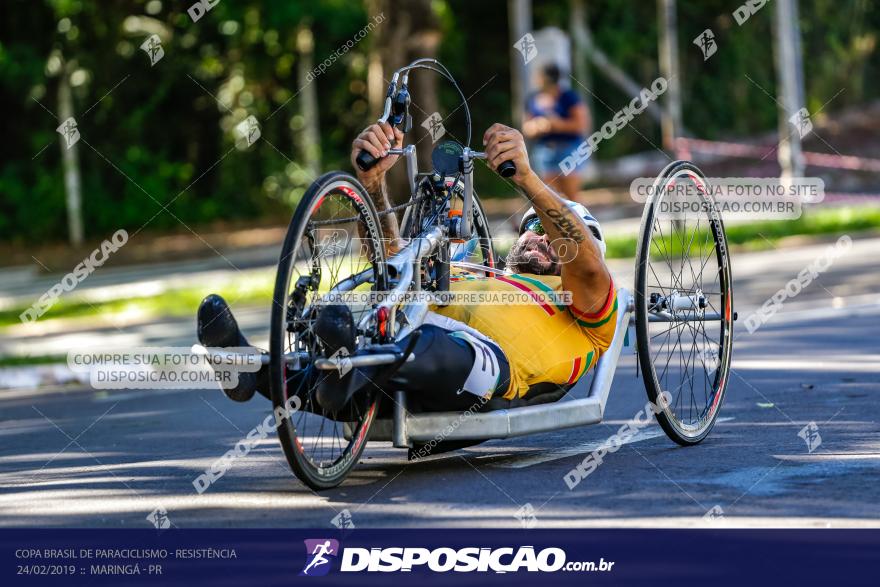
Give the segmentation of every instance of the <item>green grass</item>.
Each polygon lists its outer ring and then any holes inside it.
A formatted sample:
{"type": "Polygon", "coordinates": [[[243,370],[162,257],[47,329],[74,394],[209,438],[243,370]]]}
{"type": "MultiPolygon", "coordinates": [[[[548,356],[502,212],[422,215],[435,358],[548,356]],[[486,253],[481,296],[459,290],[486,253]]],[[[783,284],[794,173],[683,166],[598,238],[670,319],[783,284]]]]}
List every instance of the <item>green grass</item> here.
{"type": "Polygon", "coordinates": [[[0,368],[5,367],[14,367],[62,363],[66,363],[66,357],[62,355],[55,356],[45,355],[43,356],[30,356],[24,357],[20,356],[4,357],[0,357],[0,368]]]}
{"type": "MultiPolygon", "coordinates": [[[[800,236],[840,235],[880,228],[880,208],[874,207],[842,208],[813,210],[806,212],[798,219],[785,221],[770,221],[736,224],[725,227],[729,245],[745,250],[764,250],[772,248],[781,240],[788,237],[800,236]]],[[[607,258],[626,258],[635,256],[638,236],[613,236],[606,238],[607,258]]],[[[681,244],[667,236],[664,241],[671,254],[681,253],[681,244]]],[[[706,234],[700,233],[693,241],[697,242],[706,234]]]]}
{"type": "MultiPolygon", "coordinates": [[[[196,287],[173,289],[154,295],[96,302],[91,302],[75,297],[68,298],[62,297],[40,318],[39,322],[56,319],[69,318],[101,317],[112,318],[133,315],[139,318],[194,316],[201,300],[209,293],[216,293],[222,296],[232,305],[264,305],[269,308],[274,292],[275,272],[272,268],[221,283],[209,283],[196,287]]],[[[20,323],[20,315],[26,308],[21,307],[0,311],[0,328],[20,323]]],[[[330,284],[325,280],[318,292],[325,292],[330,284]]]]}
{"type": "MultiPolygon", "coordinates": [[[[218,293],[231,303],[242,304],[271,304],[274,286],[274,275],[243,279],[238,283],[213,289],[208,284],[204,287],[171,290],[155,295],[93,303],[76,299],[66,300],[62,297],[39,321],[64,318],[105,317],[109,318],[134,314],[140,317],[167,317],[194,316],[200,301],[209,293],[218,293]]],[[[24,308],[16,308],[0,312],[0,327],[20,324],[19,317],[24,308]]]]}

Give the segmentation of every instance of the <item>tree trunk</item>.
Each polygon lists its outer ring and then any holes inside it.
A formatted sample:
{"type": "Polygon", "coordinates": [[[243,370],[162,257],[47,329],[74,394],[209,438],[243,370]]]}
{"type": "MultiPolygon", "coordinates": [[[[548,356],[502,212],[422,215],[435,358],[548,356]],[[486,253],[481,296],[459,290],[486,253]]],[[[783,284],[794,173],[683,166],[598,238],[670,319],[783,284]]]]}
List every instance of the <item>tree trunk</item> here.
{"type": "MultiPolygon", "coordinates": [[[[593,110],[592,80],[586,50],[582,43],[575,42],[573,48],[573,75],[579,83],[572,84],[572,89],[576,91],[584,101],[591,118],[593,110]],[[581,84],[590,90],[586,92],[581,84]]],[[[570,34],[572,39],[587,36],[588,20],[584,0],[571,0],[570,7],[570,34]]]]}
{"type": "MultiPolygon", "coordinates": [[[[435,58],[441,35],[438,20],[432,9],[430,0],[371,0],[367,3],[371,19],[384,13],[384,20],[374,33],[376,37],[375,48],[381,62],[381,73],[375,63],[375,58],[371,55],[369,71],[368,88],[373,116],[378,117],[381,113],[381,106],[392,72],[417,58],[435,58]]],[[[432,72],[414,71],[410,77],[409,88],[412,98],[411,111],[413,128],[406,138],[407,144],[418,144],[419,169],[424,172],[431,170],[431,137],[421,125],[433,113],[439,111],[437,92],[438,76],[432,72]]],[[[404,164],[397,164],[388,174],[389,192],[394,203],[400,203],[409,198],[409,188],[404,164]]],[[[465,140],[463,136],[450,137],[448,132],[445,138],[465,140]]]]}
{"type": "MultiPolygon", "coordinates": [[[[523,120],[523,114],[529,86],[528,69],[525,56],[517,49],[517,45],[524,35],[532,31],[532,9],[531,0],[508,0],[508,16],[511,65],[511,115],[512,125],[516,128],[522,128],[523,120]]],[[[528,54],[529,60],[532,54],[528,54]]]]}
{"type": "Polygon", "coordinates": [[[316,85],[313,81],[309,83],[308,76],[313,68],[313,56],[314,44],[312,34],[308,24],[304,23],[297,32],[297,48],[299,53],[298,66],[298,83],[301,88],[300,95],[300,111],[304,120],[304,124],[299,134],[299,143],[302,160],[307,170],[314,180],[321,174],[321,150],[319,126],[319,116],[316,85]]]}
{"type": "Polygon", "coordinates": [[[668,80],[668,90],[663,98],[664,109],[662,124],[662,133],[664,148],[668,151],[673,151],[675,147],[675,139],[681,135],[682,119],[682,114],[680,84],[680,74],[678,58],[678,46],[676,0],[658,0],[660,51],[660,63],[661,75],[668,80]]]}
{"type": "MultiPolygon", "coordinates": [[[[382,24],[374,30],[375,39],[379,39],[371,43],[368,53],[367,87],[368,97],[369,115],[378,117],[381,112],[388,84],[385,80],[382,56],[381,38],[385,35],[387,29],[386,24],[382,24]]],[[[367,0],[367,11],[372,23],[374,18],[382,13],[384,6],[383,0],[367,0]]]]}
{"type": "MultiPolygon", "coordinates": [[[[72,246],[79,246],[83,243],[84,235],[81,205],[81,180],[77,144],[68,147],[65,137],[61,135],[60,142],[62,154],[62,165],[65,188],[69,239],[72,246]]],[[[73,116],[73,102],[69,79],[70,72],[73,68],[65,63],[60,74],[58,90],[58,107],[59,123],[62,123],[73,116]]]]}
{"type": "Polygon", "coordinates": [[[803,70],[799,39],[800,33],[797,0],[777,0],[775,7],[774,34],[775,38],[777,76],[780,100],[778,124],[779,136],[778,158],[781,169],[781,179],[785,185],[792,177],[803,177],[805,167],[801,146],[801,136],[798,128],[790,123],[790,118],[795,115],[804,107],[803,70]]]}

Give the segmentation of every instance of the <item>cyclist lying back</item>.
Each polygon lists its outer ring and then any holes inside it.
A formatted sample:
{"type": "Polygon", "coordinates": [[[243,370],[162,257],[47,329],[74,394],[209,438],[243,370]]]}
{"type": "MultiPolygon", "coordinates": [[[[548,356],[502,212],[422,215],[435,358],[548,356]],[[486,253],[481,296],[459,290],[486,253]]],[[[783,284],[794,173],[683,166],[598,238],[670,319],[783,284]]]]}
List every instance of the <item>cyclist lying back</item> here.
{"type": "MultiPolygon", "coordinates": [[[[516,174],[511,177],[532,205],[521,220],[519,235],[506,260],[506,274],[489,277],[452,276],[450,292],[487,292],[534,293],[534,303],[511,305],[476,303],[433,307],[421,327],[413,352],[415,359],[402,364],[393,374],[381,372],[389,366],[353,368],[347,372],[327,371],[316,387],[316,400],[327,411],[341,410],[358,391],[383,379],[385,392],[403,390],[420,410],[469,410],[493,398],[528,400],[546,387],[566,389],[597,363],[599,356],[608,348],[614,335],[617,300],[612,278],[604,260],[604,244],[599,224],[582,205],[564,199],[547,186],[531,168],[522,134],[509,127],[494,123],[483,136],[488,165],[494,169],[507,160],[516,165],[516,174]],[[571,292],[570,305],[546,302],[549,292],[571,292]]],[[[403,133],[387,124],[378,122],[365,129],[352,143],[352,164],[380,213],[391,207],[384,176],[399,156],[386,154],[389,149],[402,147],[403,133]],[[369,171],[360,171],[353,160],[362,149],[382,160],[369,171]]],[[[209,347],[249,346],[224,299],[212,294],[203,301],[198,311],[198,334],[200,342],[209,347]]],[[[317,336],[328,343],[328,356],[340,347],[355,348],[355,325],[347,305],[329,305],[322,308],[312,327],[317,336]]],[[[267,366],[256,374],[241,373],[237,387],[223,391],[235,401],[248,401],[256,391],[269,398],[267,366]]],[[[390,255],[401,246],[396,217],[391,213],[380,216],[390,255]]],[[[408,347],[406,338],[399,342],[401,349],[408,347]]]]}

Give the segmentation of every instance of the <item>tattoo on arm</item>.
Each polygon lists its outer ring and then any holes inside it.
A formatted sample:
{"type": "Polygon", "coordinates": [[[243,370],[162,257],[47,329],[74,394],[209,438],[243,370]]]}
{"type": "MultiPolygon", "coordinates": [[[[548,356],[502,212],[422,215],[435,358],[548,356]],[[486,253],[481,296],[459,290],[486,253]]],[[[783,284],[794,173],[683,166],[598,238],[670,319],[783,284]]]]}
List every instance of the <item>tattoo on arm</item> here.
{"type": "Polygon", "coordinates": [[[579,244],[584,241],[585,236],[579,222],[572,218],[573,214],[567,207],[559,207],[561,208],[549,209],[544,211],[562,238],[570,239],[579,244]]]}
{"type": "Polygon", "coordinates": [[[584,222],[555,191],[539,179],[537,177],[524,188],[527,197],[533,205],[550,237],[551,242],[561,259],[564,255],[567,259],[562,265],[562,273],[583,270],[593,273],[601,269],[607,274],[598,246],[588,231],[588,228],[584,222]]]}
{"type": "Polygon", "coordinates": [[[551,225],[555,230],[551,231],[551,236],[570,239],[579,245],[584,242],[586,236],[583,230],[585,226],[581,220],[566,204],[564,200],[542,181],[536,179],[532,185],[524,189],[526,196],[530,201],[546,226],[551,225]]]}

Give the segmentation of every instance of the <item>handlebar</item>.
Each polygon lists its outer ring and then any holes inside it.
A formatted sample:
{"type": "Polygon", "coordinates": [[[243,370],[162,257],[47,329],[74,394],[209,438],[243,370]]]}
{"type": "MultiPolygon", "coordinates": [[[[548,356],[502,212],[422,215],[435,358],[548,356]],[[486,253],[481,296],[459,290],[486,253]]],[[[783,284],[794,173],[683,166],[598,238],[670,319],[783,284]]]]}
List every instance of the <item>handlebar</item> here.
{"type": "MultiPolygon", "coordinates": [[[[375,166],[382,159],[374,156],[366,150],[361,150],[356,157],[355,161],[358,167],[363,171],[367,171],[375,166]]],[[[515,164],[511,161],[505,161],[499,165],[496,170],[501,177],[508,178],[516,174],[517,170],[515,164]]],[[[485,159],[487,154],[480,152],[472,152],[472,157],[476,159],[485,159]]],[[[403,149],[391,149],[387,151],[389,155],[398,155],[403,154],[403,149]]]]}
{"type": "Polygon", "coordinates": [[[380,160],[382,158],[377,158],[365,150],[361,150],[356,157],[355,161],[358,167],[362,171],[367,171],[374,167],[380,160]]]}
{"type": "MultiPolygon", "coordinates": [[[[454,87],[461,98],[466,121],[466,136],[465,147],[469,146],[471,138],[471,119],[470,112],[465,95],[446,67],[434,58],[418,59],[394,72],[385,97],[383,112],[378,122],[390,123],[394,126],[401,126],[405,134],[411,129],[412,120],[409,114],[410,99],[408,88],[409,74],[411,70],[423,69],[435,72],[448,80],[454,87]]],[[[375,157],[366,150],[360,150],[355,159],[356,166],[362,171],[367,171],[371,169],[379,162],[380,158],[375,157]]],[[[497,171],[502,177],[508,178],[516,174],[516,168],[513,162],[507,161],[499,165],[497,171]]],[[[486,159],[484,154],[471,151],[472,157],[486,159]]],[[[402,154],[402,150],[390,149],[388,154],[402,154]]]]}
{"type": "Polygon", "coordinates": [[[516,174],[517,170],[515,164],[511,161],[505,161],[498,166],[497,171],[501,177],[506,178],[511,177],[516,174]]]}

